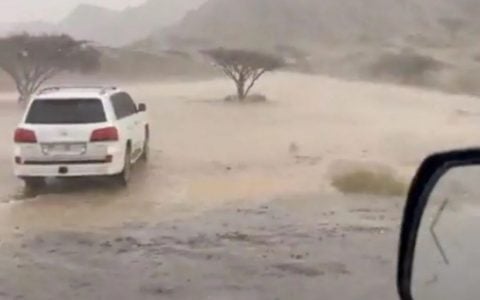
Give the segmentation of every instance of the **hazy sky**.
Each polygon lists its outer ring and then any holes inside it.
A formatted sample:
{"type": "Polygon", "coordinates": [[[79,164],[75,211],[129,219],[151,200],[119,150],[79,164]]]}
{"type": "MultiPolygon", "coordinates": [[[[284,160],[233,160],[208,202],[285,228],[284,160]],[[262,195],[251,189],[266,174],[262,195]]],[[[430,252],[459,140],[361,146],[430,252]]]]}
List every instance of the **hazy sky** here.
{"type": "MultiPolygon", "coordinates": [[[[57,21],[62,18],[73,8],[80,3],[88,3],[107,7],[120,9],[130,5],[136,5],[147,0],[0,0],[0,23],[19,22],[36,20],[53,21],[57,21]]],[[[166,1],[164,0],[156,0],[159,1],[166,1]]]]}

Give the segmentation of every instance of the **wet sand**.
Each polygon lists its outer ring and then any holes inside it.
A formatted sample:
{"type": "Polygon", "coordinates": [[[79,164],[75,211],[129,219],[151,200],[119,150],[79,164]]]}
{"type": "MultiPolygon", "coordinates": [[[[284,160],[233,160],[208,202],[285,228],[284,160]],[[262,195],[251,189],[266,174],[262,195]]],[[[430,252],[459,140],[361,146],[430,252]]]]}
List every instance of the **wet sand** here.
{"type": "MultiPolygon", "coordinates": [[[[11,176],[11,150],[6,145],[0,153],[2,189],[0,193],[0,265],[0,299],[241,299],[395,299],[394,281],[396,240],[403,199],[368,196],[344,196],[330,186],[330,174],[358,167],[370,168],[389,167],[407,182],[423,157],[433,151],[457,147],[477,145],[480,126],[480,103],[477,98],[360,82],[347,82],[321,77],[281,73],[266,77],[256,89],[270,98],[268,103],[246,104],[225,103],[220,100],[234,89],[231,83],[221,79],[203,82],[167,82],[127,87],[137,101],[148,103],[152,132],[152,157],[148,165],[137,165],[132,185],[126,190],[121,190],[104,181],[53,181],[42,194],[34,198],[22,198],[21,183],[11,176]]],[[[3,95],[0,100],[3,130],[0,142],[9,146],[12,132],[21,112],[12,102],[12,95],[3,95]]]]}

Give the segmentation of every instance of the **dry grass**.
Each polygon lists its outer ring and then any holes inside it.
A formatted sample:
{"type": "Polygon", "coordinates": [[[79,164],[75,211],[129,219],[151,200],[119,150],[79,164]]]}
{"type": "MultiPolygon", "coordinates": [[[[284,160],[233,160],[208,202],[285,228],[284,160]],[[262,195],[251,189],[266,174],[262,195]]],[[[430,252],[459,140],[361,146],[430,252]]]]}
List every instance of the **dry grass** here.
{"type": "Polygon", "coordinates": [[[252,95],[248,95],[244,100],[240,100],[237,95],[229,95],[224,98],[224,101],[229,102],[234,102],[253,103],[258,103],[267,102],[268,100],[266,96],[259,94],[250,94],[252,95]]]}
{"type": "Polygon", "coordinates": [[[380,56],[369,68],[370,76],[376,79],[391,81],[397,83],[410,85],[429,86],[430,84],[430,75],[443,70],[446,66],[444,63],[430,56],[416,53],[412,51],[406,51],[398,53],[387,53],[380,56]]]}
{"type": "Polygon", "coordinates": [[[392,173],[384,171],[356,170],[340,175],[335,176],[332,181],[333,186],[340,191],[346,194],[363,194],[383,196],[402,196],[406,194],[407,186],[404,182],[395,177],[392,173]]]}
{"type": "Polygon", "coordinates": [[[471,68],[473,69],[466,70],[460,69],[455,72],[452,72],[450,79],[445,82],[442,86],[446,92],[461,94],[476,95],[480,95],[480,77],[478,76],[480,69],[478,68],[471,68]]]}

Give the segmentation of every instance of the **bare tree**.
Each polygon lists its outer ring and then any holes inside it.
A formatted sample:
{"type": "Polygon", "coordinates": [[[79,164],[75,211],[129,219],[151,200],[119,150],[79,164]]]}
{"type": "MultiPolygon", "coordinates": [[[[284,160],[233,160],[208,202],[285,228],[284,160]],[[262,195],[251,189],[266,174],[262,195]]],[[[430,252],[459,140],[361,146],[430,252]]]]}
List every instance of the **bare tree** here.
{"type": "Polygon", "coordinates": [[[273,55],[250,50],[230,49],[218,48],[216,49],[207,50],[203,52],[212,59],[216,65],[220,66],[225,74],[235,82],[237,90],[238,99],[241,101],[245,100],[253,86],[254,86],[258,79],[267,72],[275,70],[284,66],[284,60],[273,55]]]}
{"type": "Polygon", "coordinates": [[[20,34],[2,38],[0,38],[0,68],[13,78],[20,96],[18,101],[27,101],[31,95],[39,89],[41,85],[59,73],[64,71],[73,72],[88,72],[97,70],[100,65],[100,53],[85,41],[77,41],[67,35],[46,35],[34,36],[26,34],[20,34]]]}

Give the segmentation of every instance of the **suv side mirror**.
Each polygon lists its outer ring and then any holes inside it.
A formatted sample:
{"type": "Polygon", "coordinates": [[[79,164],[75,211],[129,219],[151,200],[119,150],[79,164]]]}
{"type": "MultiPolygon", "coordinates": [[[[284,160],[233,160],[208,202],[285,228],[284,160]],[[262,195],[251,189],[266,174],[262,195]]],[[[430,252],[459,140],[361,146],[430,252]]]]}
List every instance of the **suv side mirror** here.
{"type": "Polygon", "coordinates": [[[145,112],[147,109],[146,104],[142,103],[141,102],[138,106],[138,112],[145,112]]]}
{"type": "Polygon", "coordinates": [[[463,300],[473,299],[480,291],[477,280],[480,274],[480,243],[478,243],[478,230],[480,223],[480,185],[478,184],[480,176],[480,148],[476,148],[434,154],[427,158],[422,164],[416,174],[411,185],[404,211],[400,239],[397,274],[397,287],[401,300],[452,299],[463,300]]]}

